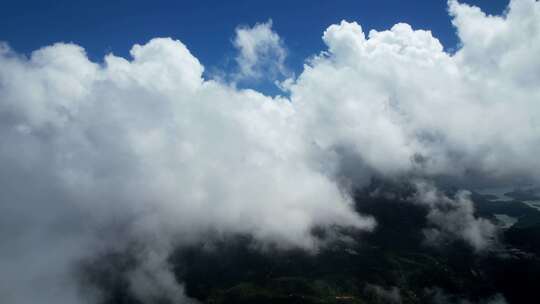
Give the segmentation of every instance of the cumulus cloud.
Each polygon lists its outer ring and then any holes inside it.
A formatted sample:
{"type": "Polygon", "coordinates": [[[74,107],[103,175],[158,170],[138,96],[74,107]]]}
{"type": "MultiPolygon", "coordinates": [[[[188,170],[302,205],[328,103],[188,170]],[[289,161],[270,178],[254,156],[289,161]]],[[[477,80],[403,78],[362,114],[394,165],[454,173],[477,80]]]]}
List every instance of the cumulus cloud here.
{"type": "Polygon", "coordinates": [[[330,170],[338,170],[342,167],[363,166],[368,175],[392,176],[413,174],[433,177],[460,176],[454,182],[463,184],[500,183],[516,182],[517,178],[538,181],[540,165],[537,156],[540,152],[538,88],[536,78],[540,63],[535,57],[539,42],[538,2],[530,0],[512,1],[507,15],[499,17],[486,16],[477,8],[451,1],[450,8],[456,28],[463,45],[455,54],[445,53],[441,44],[429,31],[412,29],[408,24],[398,24],[386,31],[371,31],[366,35],[360,25],[343,21],[339,24],[330,26],[322,36],[329,49],[311,61],[291,87],[291,99],[309,137],[320,150],[318,156],[335,164],[330,170]],[[355,165],[346,161],[356,159],[355,165]],[[501,26],[493,26],[493,21],[501,26]]]}
{"type": "MultiPolygon", "coordinates": [[[[10,241],[1,263],[6,270],[2,289],[10,303],[26,303],[24,292],[10,291],[17,287],[30,286],[34,280],[47,282],[61,271],[69,272],[68,265],[85,256],[84,251],[97,240],[85,235],[119,221],[130,232],[126,235],[101,237],[104,241],[115,244],[126,239],[141,239],[156,252],[166,251],[174,244],[188,243],[211,230],[221,233],[250,233],[260,240],[286,246],[298,246],[310,249],[317,245],[309,233],[314,225],[344,225],[370,230],[374,220],[352,213],[351,199],[338,188],[329,177],[311,167],[305,156],[306,146],[295,131],[295,110],[287,99],[270,98],[251,90],[240,91],[202,78],[203,67],[181,42],[170,39],[154,39],[144,45],[136,45],[131,49],[132,61],[109,54],[102,65],[90,62],[81,47],[70,44],[56,44],[36,51],[27,59],[3,47],[0,62],[1,136],[4,142],[0,151],[1,177],[8,189],[2,193],[2,221],[10,230],[3,233],[10,241]],[[36,268],[24,273],[19,271],[29,259],[35,260],[36,268]]],[[[51,291],[48,286],[37,285],[34,293],[51,291]]],[[[146,277],[138,271],[137,284],[146,277]]],[[[39,298],[59,301],[42,294],[39,298]]],[[[166,268],[155,266],[157,272],[166,268]]]]}
{"type": "MultiPolygon", "coordinates": [[[[28,58],[10,50],[6,44],[0,46],[0,177],[4,189],[0,194],[0,235],[3,243],[0,255],[0,298],[9,303],[33,303],[37,297],[44,302],[71,303],[82,302],[71,277],[73,264],[96,252],[99,246],[121,246],[129,240],[144,240],[145,248],[140,267],[134,270],[130,283],[139,290],[165,289],[172,298],[180,299],[181,289],[170,288],[174,280],[164,261],[171,247],[192,242],[206,233],[250,233],[259,241],[311,249],[318,245],[310,234],[311,227],[341,225],[370,230],[375,220],[353,212],[347,190],[364,185],[374,176],[385,178],[411,177],[469,185],[538,180],[540,169],[540,91],[538,85],[540,62],[537,57],[540,46],[540,3],[533,0],[513,0],[505,16],[487,16],[478,9],[452,0],[448,6],[463,46],[454,54],[447,54],[430,32],[399,23],[386,31],[370,31],[367,36],[359,24],[345,21],[327,28],[322,38],[329,48],[308,62],[300,76],[287,82],[290,98],[272,98],[252,90],[239,90],[202,77],[204,67],[181,42],[162,37],[131,48],[131,60],[108,54],[103,63],[90,62],[81,46],[60,43],[34,51],[28,58]]],[[[235,43],[240,52],[238,60],[242,77],[258,77],[266,64],[277,73],[282,73],[286,54],[281,40],[268,22],[249,28],[238,28],[235,43]]],[[[458,235],[480,249],[491,232],[490,225],[473,217],[470,201],[464,194],[452,199],[436,194],[436,198],[451,211],[444,211],[427,197],[423,201],[435,205],[429,219],[444,235],[458,235]]],[[[153,299],[152,293],[138,294],[141,300],[153,299]]]]}
{"type": "Polygon", "coordinates": [[[236,76],[237,80],[243,80],[247,79],[258,80],[264,77],[272,80],[278,77],[287,75],[288,71],[285,65],[285,60],[287,56],[287,52],[283,41],[277,33],[272,30],[272,19],[264,23],[256,23],[253,27],[243,26],[237,28],[235,37],[233,43],[239,54],[236,59],[239,68],[239,72],[236,76]]]}

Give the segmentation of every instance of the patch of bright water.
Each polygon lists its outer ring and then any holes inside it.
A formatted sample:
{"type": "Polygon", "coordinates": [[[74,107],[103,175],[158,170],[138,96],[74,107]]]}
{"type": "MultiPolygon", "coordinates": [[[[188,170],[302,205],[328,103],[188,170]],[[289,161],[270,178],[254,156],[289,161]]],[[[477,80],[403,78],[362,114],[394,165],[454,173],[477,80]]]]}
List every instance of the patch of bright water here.
{"type": "Polygon", "coordinates": [[[518,220],[517,218],[509,216],[505,214],[494,214],[494,215],[502,229],[507,229],[514,225],[518,220]]]}
{"type": "Polygon", "coordinates": [[[477,192],[483,195],[493,195],[497,197],[497,198],[490,201],[511,201],[514,199],[505,195],[505,194],[514,190],[514,189],[513,185],[509,187],[504,187],[490,188],[478,189],[477,192]]]}
{"type": "Polygon", "coordinates": [[[528,206],[537,210],[540,211],[540,201],[523,201],[524,204],[528,205],[528,206]]]}

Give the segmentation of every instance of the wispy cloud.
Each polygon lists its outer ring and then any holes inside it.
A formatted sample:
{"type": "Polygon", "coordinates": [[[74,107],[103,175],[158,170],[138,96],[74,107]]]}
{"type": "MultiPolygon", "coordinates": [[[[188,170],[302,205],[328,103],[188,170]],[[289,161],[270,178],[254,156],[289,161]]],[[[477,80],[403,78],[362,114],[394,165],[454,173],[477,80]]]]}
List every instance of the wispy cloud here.
{"type": "Polygon", "coordinates": [[[264,23],[256,23],[253,27],[245,26],[241,26],[236,29],[233,43],[238,52],[236,59],[239,71],[236,75],[236,80],[260,80],[264,78],[271,81],[289,74],[285,64],[287,53],[283,40],[272,28],[272,19],[264,23]]]}

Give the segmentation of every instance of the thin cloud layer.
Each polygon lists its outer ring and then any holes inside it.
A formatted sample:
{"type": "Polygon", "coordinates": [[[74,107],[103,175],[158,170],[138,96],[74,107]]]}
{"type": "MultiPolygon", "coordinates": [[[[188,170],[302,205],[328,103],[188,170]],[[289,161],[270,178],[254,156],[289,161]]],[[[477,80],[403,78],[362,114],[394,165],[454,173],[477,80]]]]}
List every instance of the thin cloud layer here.
{"type": "MultiPolygon", "coordinates": [[[[60,43],[37,50],[28,58],[15,53],[6,45],[0,46],[0,175],[4,189],[0,194],[0,232],[3,245],[0,254],[0,297],[10,303],[33,303],[37,297],[44,302],[65,303],[83,302],[72,279],[73,265],[103,248],[127,246],[126,242],[135,239],[145,244],[142,266],[134,271],[129,284],[150,292],[137,295],[143,301],[152,301],[156,288],[182,301],[181,286],[175,286],[165,258],[174,246],[190,243],[209,233],[247,233],[264,243],[313,249],[318,245],[310,232],[314,226],[350,226],[364,230],[374,229],[375,219],[354,213],[348,190],[366,185],[371,177],[392,178],[414,177],[422,179],[472,185],[498,184],[519,181],[538,181],[540,169],[540,90],[538,86],[540,66],[540,3],[533,0],[513,0],[505,16],[487,16],[476,8],[450,0],[449,9],[463,46],[454,54],[448,54],[429,31],[415,30],[406,24],[397,24],[387,31],[364,33],[360,25],[343,21],[328,28],[322,37],[329,49],[308,62],[300,76],[287,82],[291,98],[269,97],[252,90],[240,90],[202,78],[203,66],[181,42],[162,37],[132,48],[130,60],[109,54],[101,64],[90,62],[81,46],[60,43]]],[[[279,64],[285,57],[280,40],[268,23],[237,31],[238,62],[244,75],[256,75],[261,56],[277,56],[279,64]]],[[[430,219],[446,236],[461,237],[480,249],[491,228],[474,218],[466,198],[448,202],[446,197],[433,196],[456,207],[456,214],[430,213],[430,219]],[[463,211],[469,221],[464,226],[457,223],[463,211]]]]}
{"type": "Polygon", "coordinates": [[[438,191],[431,185],[421,182],[415,184],[417,191],[412,203],[418,203],[428,206],[427,221],[434,227],[424,229],[425,239],[427,244],[436,246],[440,244],[457,239],[466,242],[477,252],[483,251],[495,245],[496,241],[496,226],[487,219],[477,218],[474,215],[474,205],[470,198],[470,193],[466,191],[461,191],[457,193],[453,199],[438,191]]]}

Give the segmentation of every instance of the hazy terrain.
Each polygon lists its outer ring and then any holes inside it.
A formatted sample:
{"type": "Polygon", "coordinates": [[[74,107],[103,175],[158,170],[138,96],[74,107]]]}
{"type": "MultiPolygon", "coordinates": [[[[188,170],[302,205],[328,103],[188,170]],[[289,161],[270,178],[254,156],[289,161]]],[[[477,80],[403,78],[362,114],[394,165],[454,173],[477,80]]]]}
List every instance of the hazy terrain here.
{"type": "MultiPolygon", "coordinates": [[[[169,260],[179,281],[185,282],[186,294],[204,303],[500,303],[528,303],[537,296],[535,287],[540,277],[540,213],[516,198],[527,193],[517,192],[507,194],[517,199],[510,201],[498,201],[494,196],[472,193],[477,215],[498,222],[494,214],[505,214],[518,220],[513,226],[504,228],[495,236],[489,249],[479,253],[463,241],[449,240],[435,247],[425,242],[425,233],[427,209],[423,206],[411,206],[408,201],[415,191],[406,184],[386,184],[374,181],[371,186],[358,192],[355,196],[357,210],[365,214],[373,214],[378,220],[378,228],[372,233],[334,228],[314,229],[312,233],[320,239],[330,239],[327,245],[315,252],[291,249],[283,250],[273,247],[263,247],[248,235],[234,235],[221,237],[211,234],[202,242],[175,250],[169,260]],[[332,238],[335,229],[339,230],[340,239],[332,238]]],[[[137,265],[137,259],[130,250],[137,250],[136,244],[128,250],[105,255],[86,263],[86,279],[104,292],[107,296],[103,303],[138,303],[131,295],[124,275],[137,265]]]]}

